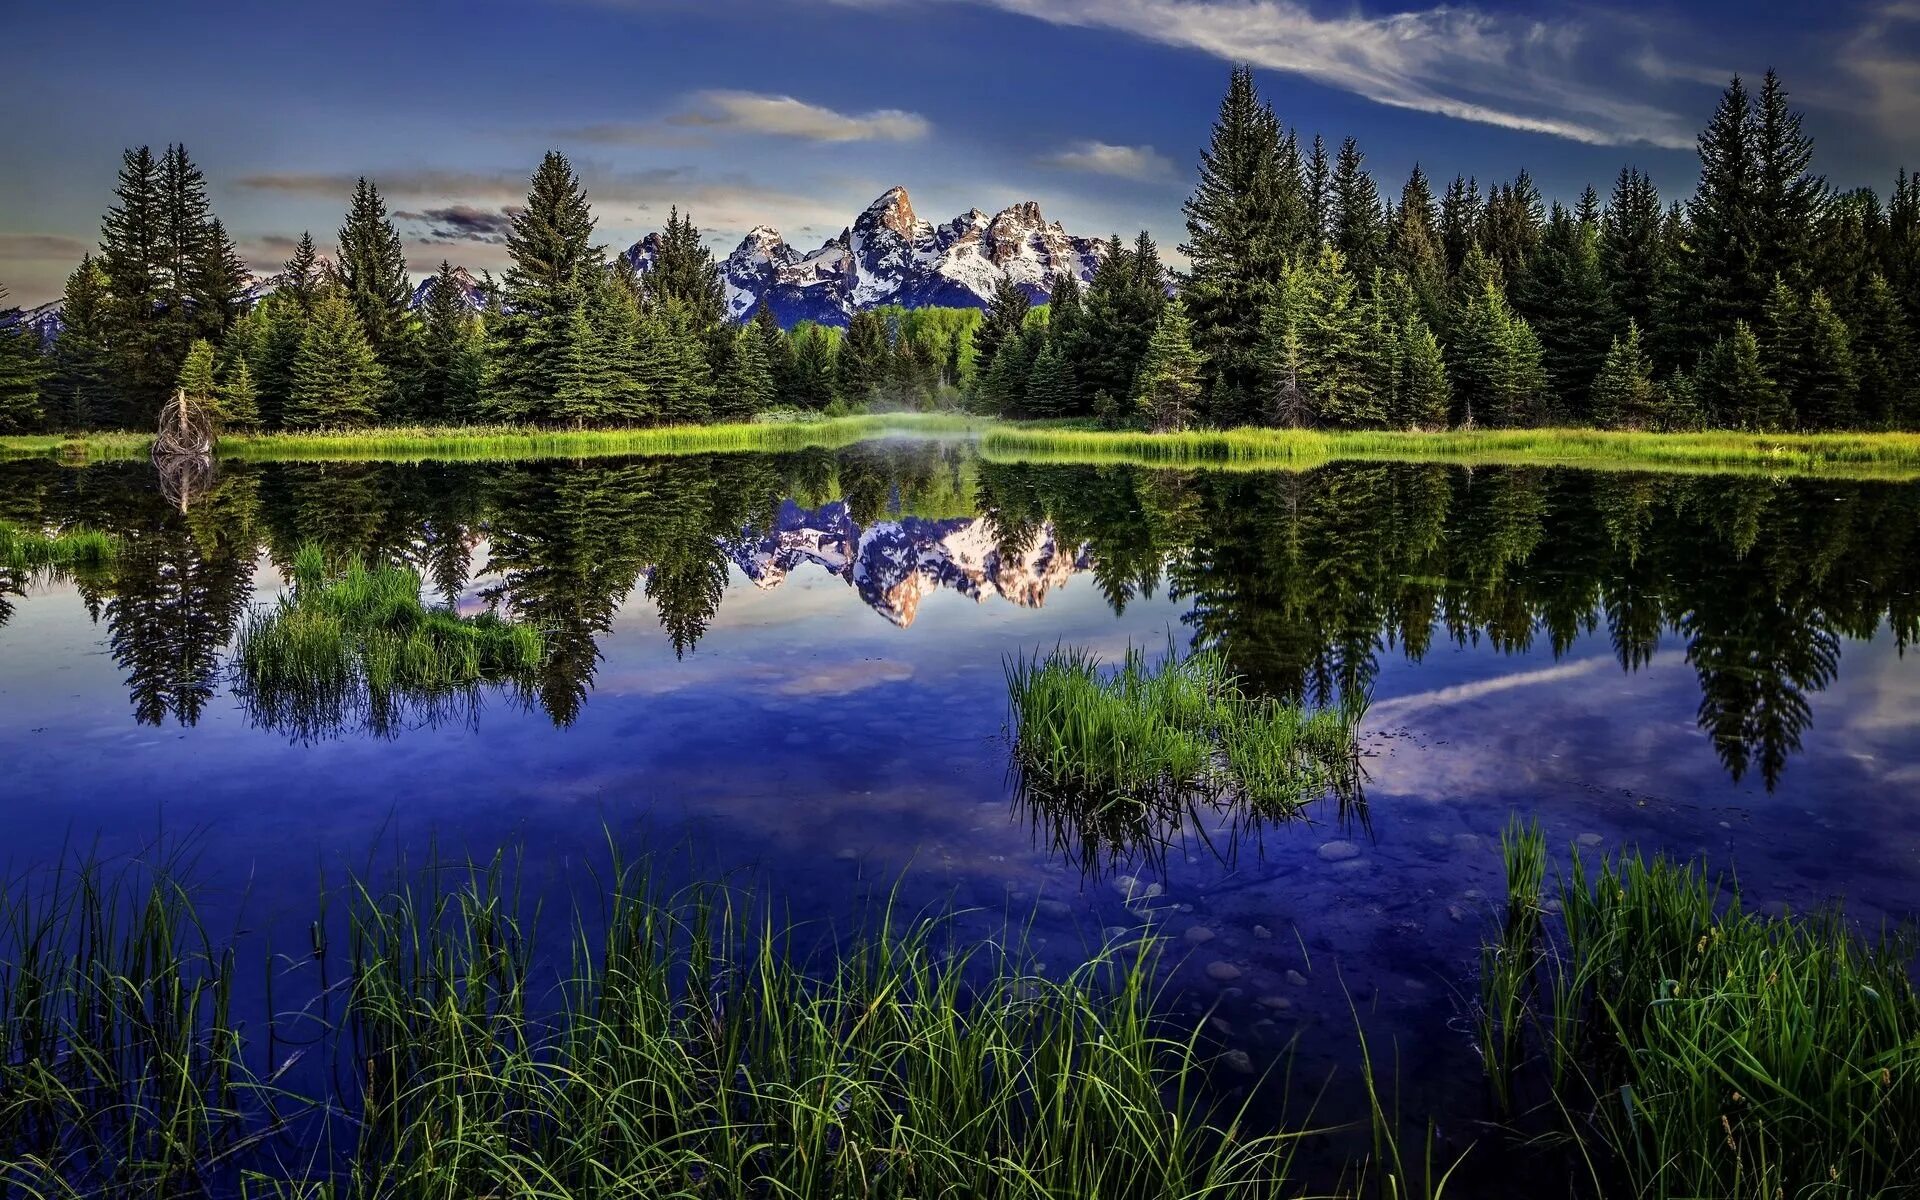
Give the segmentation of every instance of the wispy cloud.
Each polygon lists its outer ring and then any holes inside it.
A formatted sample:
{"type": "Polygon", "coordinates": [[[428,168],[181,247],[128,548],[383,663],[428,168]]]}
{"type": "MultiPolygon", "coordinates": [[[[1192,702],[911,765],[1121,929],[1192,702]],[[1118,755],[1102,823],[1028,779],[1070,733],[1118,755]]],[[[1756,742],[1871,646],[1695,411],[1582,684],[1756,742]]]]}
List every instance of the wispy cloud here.
{"type": "Polygon", "coordinates": [[[1118,145],[1092,140],[1079,142],[1060,151],[1041,157],[1042,164],[1066,169],[1143,181],[1155,181],[1174,177],[1173,162],[1150,146],[1118,145]]]}
{"type": "Polygon", "coordinates": [[[1368,15],[1349,5],[1340,15],[1322,16],[1297,0],[969,0],[1056,25],[1110,30],[1271,70],[1296,74],[1386,105],[1597,145],[1643,144],[1671,148],[1691,148],[1695,137],[1687,122],[1660,107],[1622,97],[1617,89],[1583,81],[1601,49],[1592,44],[1587,26],[1576,20],[1547,20],[1444,4],[1426,9],[1368,15]]]}
{"type": "Polygon", "coordinates": [[[923,137],[931,130],[928,121],[917,114],[897,109],[882,109],[863,114],[846,114],[790,96],[731,90],[713,90],[697,93],[691,110],[670,119],[676,124],[833,143],[872,141],[912,141],[923,137]]]}
{"type": "Polygon", "coordinates": [[[467,204],[453,204],[419,211],[401,210],[393,213],[395,219],[414,223],[425,227],[425,236],[437,242],[467,241],[485,243],[503,243],[511,224],[516,207],[484,208],[467,204]]]}
{"type": "Polygon", "coordinates": [[[0,260],[77,260],[92,248],[89,244],[71,236],[55,234],[25,233],[0,233],[0,260]]]}
{"type": "Polygon", "coordinates": [[[1920,52],[1915,51],[1920,39],[1920,0],[1894,0],[1869,9],[1866,19],[1845,43],[1839,58],[1842,69],[1855,77],[1866,90],[1866,113],[1876,120],[1884,132],[1908,139],[1920,124],[1920,52]]]}

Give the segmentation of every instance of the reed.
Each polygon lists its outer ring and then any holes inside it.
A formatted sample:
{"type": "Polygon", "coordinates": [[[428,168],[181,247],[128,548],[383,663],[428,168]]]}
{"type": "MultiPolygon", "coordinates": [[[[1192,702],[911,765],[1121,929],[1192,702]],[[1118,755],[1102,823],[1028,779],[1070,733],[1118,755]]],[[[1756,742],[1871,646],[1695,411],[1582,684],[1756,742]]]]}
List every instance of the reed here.
{"type": "Polygon", "coordinates": [[[483,1196],[558,1197],[1103,1197],[1168,1200],[1286,1195],[1296,1136],[1255,1130],[1241,1105],[1204,1096],[1212,1054],[1156,1017],[1155,950],[1148,942],[1102,953],[1061,979],[1039,973],[1019,941],[963,938],[944,915],[911,916],[888,902],[860,932],[827,942],[774,918],[749,895],[710,884],[666,895],[638,868],[617,868],[593,913],[577,912],[566,931],[565,966],[535,953],[536,930],[499,860],[439,876],[429,890],[348,888],[346,1015],[307,1050],[330,1061],[302,1076],[320,1089],[296,1098],[267,1071],[259,1035],[234,1019],[227,1002],[237,964],[196,922],[186,891],[170,880],[115,888],[93,867],[0,908],[0,999],[9,1039],[0,1081],[0,1187],[31,1195],[483,1196]]]}
{"type": "MultiPolygon", "coordinates": [[[[1737,885],[1694,866],[1631,855],[1587,865],[1577,854],[1559,892],[1565,916],[1553,948],[1537,956],[1538,975],[1500,971],[1483,978],[1485,1007],[1523,1014],[1551,1093],[1541,1107],[1616,1175],[1621,1193],[1648,1196],[1884,1196],[1908,1194],[1920,1173],[1920,1005],[1910,975],[1920,943],[1908,929],[1863,936],[1837,908],[1806,916],[1763,917],[1745,910],[1737,885]]],[[[1524,898],[1542,842],[1536,829],[1524,854],[1509,853],[1509,876],[1524,898]]]]}
{"type": "Polygon", "coordinates": [[[97,530],[78,528],[49,533],[25,528],[0,519],[0,569],[26,573],[100,568],[114,561],[119,552],[119,542],[114,536],[97,530]]]}
{"type": "Polygon", "coordinates": [[[1289,816],[1320,794],[1356,794],[1360,780],[1355,735],[1364,705],[1314,711],[1271,698],[1249,696],[1217,651],[1203,651],[1183,657],[1171,650],[1155,665],[1136,647],[1110,670],[1082,648],[1057,648],[1046,655],[1009,659],[1005,665],[1017,764],[1024,788],[1057,800],[1078,801],[1125,822],[1143,811],[1176,807],[1189,797],[1227,791],[1264,816],[1289,816]]]}
{"type": "Polygon", "coordinates": [[[422,603],[420,576],[413,569],[350,558],[335,568],[316,545],[307,544],[297,552],[290,569],[292,588],[274,607],[252,613],[241,628],[234,655],[236,692],[258,722],[309,736],[337,729],[357,719],[376,732],[392,728],[404,712],[434,719],[453,701],[472,698],[482,684],[511,683],[525,688],[545,658],[545,640],[538,628],[488,612],[469,617],[422,603]]]}

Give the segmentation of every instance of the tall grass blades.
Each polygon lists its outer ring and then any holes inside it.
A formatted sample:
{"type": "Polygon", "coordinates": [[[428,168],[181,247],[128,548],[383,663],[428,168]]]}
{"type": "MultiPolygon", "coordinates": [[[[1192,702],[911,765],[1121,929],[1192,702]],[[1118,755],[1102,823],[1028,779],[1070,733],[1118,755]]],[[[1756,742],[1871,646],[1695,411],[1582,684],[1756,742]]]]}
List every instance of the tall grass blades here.
{"type": "Polygon", "coordinates": [[[1208,650],[1183,657],[1171,652],[1155,665],[1136,647],[1110,669],[1083,649],[1057,648],[1046,655],[1009,659],[1005,664],[1018,788],[1029,802],[1073,827],[1056,833],[1056,843],[1080,842],[1089,862],[1104,848],[1123,853],[1153,844],[1194,802],[1226,798],[1248,812],[1268,819],[1290,817],[1309,801],[1331,792],[1346,801],[1358,798],[1360,783],[1356,733],[1363,705],[1313,711],[1270,698],[1248,696],[1219,653],[1208,650]]]}
{"type": "Polygon", "coordinates": [[[946,919],[882,907],[862,933],[829,941],[776,921],[751,896],[712,885],[666,896],[639,870],[616,870],[597,913],[574,917],[560,961],[541,956],[510,877],[496,862],[425,890],[351,888],[347,1018],[310,1050],[331,1062],[304,1075],[323,1091],[298,1104],[261,1083],[260,1037],[243,1040],[222,999],[236,966],[227,952],[207,946],[178,888],[109,892],[64,878],[33,902],[9,902],[0,987],[9,1030],[0,1108],[0,1183],[34,1196],[223,1194],[391,1198],[530,1197],[893,1198],[1187,1200],[1282,1196],[1295,1138],[1251,1129],[1239,1105],[1204,1098],[1209,1055],[1156,1020],[1155,957],[1146,944],[1105,954],[1058,980],[1038,973],[1017,943],[963,939],[946,919]],[[274,1136],[297,1121],[308,1137],[274,1136]],[[311,1115],[330,1114],[314,1137],[311,1115]]]}
{"type": "MultiPolygon", "coordinates": [[[[1619,1192],[1645,1196],[1910,1196],[1920,1184],[1920,1007],[1910,976],[1920,944],[1908,929],[1867,937],[1851,928],[1837,908],[1806,917],[1765,918],[1746,911],[1736,887],[1695,867],[1632,856],[1602,860],[1591,870],[1577,855],[1560,893],[1565,919],[1556,951],[1540,959],[1545,977],[1530,1015],[1555,1093],[1548,1107],[1620,1177],[1619,1192]]],[[[1532,868],[1509,857],[1509,870],[1523,892],[1532,868]]],[[[1488,980],[1489,991],[1513,987],[1506,980],[1488,980]]]]}
{"type": "Polygon", "coordinates": [[[235,690],[256,722],[304,737],[320,736],[359,723],[375,733],[388,733],[405,719],[436,721],[476,704],[481,684],[509,683],[525,689],[545,657],[545,641],[539,629],[486,612],[469,618],[422,603],[420,576],[412,569],[349,559],[335,570],[311,543],[297,553],[290,569],[292,588],[274,607],[253,613],[241,629],[235,653],[235,690]]]}
{"type": "Polygon", "coordinates": [[[111,873],[88,861],[7,890],[0,902],[0,1195],[170,1195],[196,1191],[247,1122],[260,1118],[262,1091],[240,1064],[240,1032],[230,1008],[236,967],[231,952],[215,944],[198,923],[186,893],[169,871],[111,873]]]}
{"type": "Polygon", "coordinates": [[[0,521],[0,569],[30,575],[48,572],[100,568],[114,561],[119,553],[119,542],[112,535],[93,529],[72,529],[50,533],[27,529],[8,521],[0,521]]]}
{"type": "Polygon", "coordinates": [[[1125,464],[1260,469],[1306,469],[1337,460],[1458,462],[1473,465],[1543,465],[1662,471],[1826,476],[1907,481],[1920,476],[1920,433],[1819,434],[1643,433],[1572,429],[1464,430],[1440,432],[1345,431],[1248,428],[1156,434],[1031,427],[1002,423],[990,428],[982,438],[982,451],[989,459],[1046,463],[1125,464]]]}

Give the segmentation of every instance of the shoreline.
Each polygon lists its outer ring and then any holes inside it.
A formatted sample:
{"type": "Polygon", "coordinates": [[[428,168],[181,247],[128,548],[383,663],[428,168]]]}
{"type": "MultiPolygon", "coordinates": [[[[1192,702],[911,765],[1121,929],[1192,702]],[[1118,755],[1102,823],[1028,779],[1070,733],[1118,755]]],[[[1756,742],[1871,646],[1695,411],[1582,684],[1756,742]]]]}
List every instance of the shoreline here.
{"type": "MultiPolygon", "coordinates": [[[[1254,428],[1162,434],[1091,429],[1079,424],[1007,421],[956,413],[894,413],[798,421],[683,426],[622,430],[556,430],[515,427],[419,427],[254,435],[223,440],[217,457],[237,461],[487,461],[828,449],[889,437],[976,437],[987,460],[1070,465],[1125,465],[1253,470],[1308,469],[1336,461],[1426,462],[1496,466],[1549,466],[1658,472],[1811,476],[1900,482],[1920,480],[1920,433],[1755,434],[1735,432],[1651,433],[1581,429],[1512,429],[1432,432],[1333,431],[1254,428]]],[[[0,436],[0,459],[47,458],[75,465],[146,458],[151,435],[108,431],[85,435],[0,436]]]]}

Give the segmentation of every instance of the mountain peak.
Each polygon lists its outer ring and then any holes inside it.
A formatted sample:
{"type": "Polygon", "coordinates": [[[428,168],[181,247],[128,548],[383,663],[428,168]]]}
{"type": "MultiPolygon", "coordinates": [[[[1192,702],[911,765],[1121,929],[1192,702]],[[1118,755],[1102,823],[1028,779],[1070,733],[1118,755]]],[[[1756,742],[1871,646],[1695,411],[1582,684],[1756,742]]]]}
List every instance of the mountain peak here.
{"type": "Polygon", "coordinates": [[[890,188],[868,206],[855,225],[870,227],[884,227],[906,239],[912,240],[919,224],[908,193],[904,187],[896,186],[890,188]]]}

